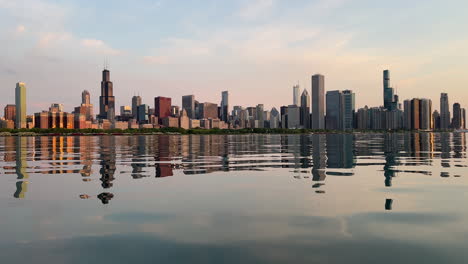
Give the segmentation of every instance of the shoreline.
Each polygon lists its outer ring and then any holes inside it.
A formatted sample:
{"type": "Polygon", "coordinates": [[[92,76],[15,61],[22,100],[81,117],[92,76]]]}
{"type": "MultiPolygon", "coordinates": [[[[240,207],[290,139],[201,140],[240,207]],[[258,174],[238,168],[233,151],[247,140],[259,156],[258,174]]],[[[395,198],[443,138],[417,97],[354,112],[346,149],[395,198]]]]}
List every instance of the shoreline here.
{"type": "Polygon", "coordinates": [[[265,128],[245,129],[189,129],[187,130],[179,128],[162,128],[158,129],[129,129],[125,130],[113,129],[109,130],[89,129],[80,130],[70,129],[0,129],[0,137],[21,136],[101,136],[110,135],[114,136],[129,135],[235,135],[258,134],[282,134],[286,135],[297,134],[364,134],[401,133],[463,133],[468,132],[468,130],[348,130],[344,131],[338,130],[323,130],[301,129],[269,129],[265,128]]]}

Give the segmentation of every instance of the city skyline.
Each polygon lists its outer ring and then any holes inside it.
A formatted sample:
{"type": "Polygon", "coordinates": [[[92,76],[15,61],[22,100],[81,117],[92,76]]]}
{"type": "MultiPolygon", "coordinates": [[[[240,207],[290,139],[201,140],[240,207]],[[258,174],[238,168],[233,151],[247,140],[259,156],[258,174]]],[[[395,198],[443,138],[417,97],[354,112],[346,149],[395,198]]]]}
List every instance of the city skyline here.
{"type": "MultiPolygon", "coordinates": [[[[218,95],[223,90],[231,91],[230,106],[243,102],[247,105],[256,105],[266,92],[271,96],[264,108],[285,104],[284,99],[290,97],[290,87],[298,82],[302,88],[309,90],[309,78],[315,71],[327,76],[327,90],[351,90],[364,95],[356,98],[357,107],[380,104],[381,82],[379,75],[383,69],[389,68],[393,71],[392,85],[401,98],[413,98],[423,94],[434,102],[434,107],[438,108],[439,92],[446,92],[459,99],[462,104],[468,101],[468,94],[463,92],[466,79],[463,73],[468,66],[464,58],[468,55],[465,47],[468,40],[461,34],[467,21],[463,12],[468,6],[465,1],[452,1],[444,6],[436,1],[396,1],[384,7],[376,7],[372,1],[361,1],[357,4],[351,1],[299,1],[292,4],[271,0],[241,1],[227,1],[217,5],[204,0],[198,3],[186,3],[187,7],[168,1],[142,1],[129,5],[116,1],[85,6],[76,1],[30,0],[0,1],[0,36],[4,48],[0,53],[3,58],[0,64],[0,82],[4,88],[20,80],[28,84],[28,101],[34,98],[34,104],[28,106],[33,113],[46,108],[52,102],[62,101],[69,112],[76,103],[73,91],[89,90],[94,96],[100,92],[96,84],[100,77],[95,70],[107,59],[116,84],[115,98],[128,98],[137,93],[146,98],[156,95],[175,98],[175,104],[181,105],[179,94],[195,94],[204,101],[219,102],[218,95]],[[396,19],[386,20],[380,19],[390,12],[396,19]],[[165,23],[169,17],[184,17],[169,23],[165,23]],[[102,20],[113,21],[108,25],[95,23],[102,20]],[[117,31],[108,30],[108,26],[121,29],[117,31]],[[222,21],[213,24],[207,20],[222,21]],[[317,16],[308,16],[313,11],[317,16]]],[[[0,98],[1,105],[14,103],[6,98],[0,98]]],[[[130,104],[119,99],[115,108],[130,104]]],[[[98,106],[98,97],[92,96],[92,104],[98,106]]]]}
{"type": "Polygon", "coordinates": [[[255,107],[229,106],[229,91],[222,91],[220,104],[206,102],[201,103],[195,99],[195,95],[182,95],[182,107],[172,104],[172,98],[159,96],[154,97],[154,108],[142,103],[141,96],[132,96],[131,105],[120,106],[120,115],[115,114],[115,98],[113,94],[113,84],[110,80],[110,72],[106,66],[102,72],[101,93],[99,100],[99,115],[94,116],[90,93],[85,89],[81,94],[81,104],[70,113],[64,111],[64,105],[60,103],[52,103],[48,111],[43,110],[32,115],[26,115],[26,83],[16,83],[15,94],[16,105],[7,105],[4,109],[4,117],[0,119],[2,128],[63,128],[74,129],[97,128],[101,129],[154,128],[168,127],[189,129],[190,128],[229,128],[233,129],[246,128],[267,128],[352,130],[352,129],[371,130],[401,130],[466,129],[466,110],[458,103],[453,104],[453,118],[450,117],[448,93],[440,93],[440,113],[434,109],[431,99],[417,97],[400,103],[399,97],[390,84],[390,70],[383,70],[383,105],[360,108],[356,109],[356,96],[352,90],[337,90],[325,92],[325,76],[320,74],[311,75],[311,97],[305,88],[299,99],[299,85],[293,85],[292,104],[281,106],[281,117],[276,112],[274,107],[269,111],[262,102],[255,107]]]}

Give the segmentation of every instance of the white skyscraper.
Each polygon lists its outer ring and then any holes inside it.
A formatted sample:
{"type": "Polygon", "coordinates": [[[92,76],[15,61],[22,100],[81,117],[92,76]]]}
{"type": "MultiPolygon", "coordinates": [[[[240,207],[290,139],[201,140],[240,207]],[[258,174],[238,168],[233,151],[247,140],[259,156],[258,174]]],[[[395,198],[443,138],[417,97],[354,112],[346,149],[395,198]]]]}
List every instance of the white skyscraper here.
{"type": "Polygon", "coordinates": [[[294,87],[293,85],[293,105],[300,106],[300,89],[299,85],[295,85],[294,87]]]}

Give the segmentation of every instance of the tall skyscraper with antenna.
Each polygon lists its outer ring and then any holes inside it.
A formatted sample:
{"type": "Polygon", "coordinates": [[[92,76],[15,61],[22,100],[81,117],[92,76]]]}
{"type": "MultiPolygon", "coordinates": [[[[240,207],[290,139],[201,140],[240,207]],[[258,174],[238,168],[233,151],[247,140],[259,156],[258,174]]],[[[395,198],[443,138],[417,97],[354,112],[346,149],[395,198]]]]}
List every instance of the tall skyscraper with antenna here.
{"type": "Polygon", "coordinates": [[[105,67],[102,73],[101,90],[101,95],[99,100],[100,104],[99,120],[100,119],[108,119],[111,117],[115,116],[115,98],[113,95],[113,84],[110,80],[110,71],[105,67]]]}

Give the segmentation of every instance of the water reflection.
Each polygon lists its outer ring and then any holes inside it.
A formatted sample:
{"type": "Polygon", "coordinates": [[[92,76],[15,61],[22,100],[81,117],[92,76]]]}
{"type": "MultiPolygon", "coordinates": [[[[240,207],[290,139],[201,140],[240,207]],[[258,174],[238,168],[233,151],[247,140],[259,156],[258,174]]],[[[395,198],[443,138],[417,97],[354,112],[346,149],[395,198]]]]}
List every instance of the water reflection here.
{"type": "MultiPolygon", "coordinates": [[[[295,179],[312,179],[312,189],[323,188],[328,176],[356,176],[354,171],[356,167],[367,166],[381,166],[384,187],[393,187],[395,183],[394,179],[401,173],[413,173],[430,176],[434,173],[430,168],[439,159],[441,169],[439,176],[445,178],[450,177],[449,168],[455,167],[464,168],[466,156],[466,135],[462,133],[389,133],[387,134],[325,134],[303,135],[247,135],[233,136],[229,135],[185,136],[170,135],[148,136],[92,136],[69,137],[63,136],[45,137],[7,137],[1,139],[3,158],[3,167],[6,174],[16,174],[14,198],[24,198],[27,191],[29,174],[36,176],[43,174],[78,174],[86,182],[95,182],[99,180],[102,192],[95,195],[104,203],[108,203],[116,195],[110,191],[119,177],[129,176],[133,179],[162,178],[178,175],[208,174],[213,172],[246,171],[266,171],[278,169],[287,169],[295,179]],[[34,162],[35,166],[28,166],[28,161],[34,162]]],[[[323,189],[316,193],[324,193],[323,189]]],[[[456,177],[462,176],[457,172],[456,177]]]]}
{"type": "Polygon", "coordinates": [[[468,211],[466,204],[467,177],[466,135],[462,133],[417,133],[381,134],[252,135],[218,135],[198,136],[156,135],[152,136],[0,137],[0,259],[7,263],[15,263],[21,259],[33,263],[153,263],[208,263],[214,260],[229,263],[462,263],[468,259],[466,242],[468,211]]]}

